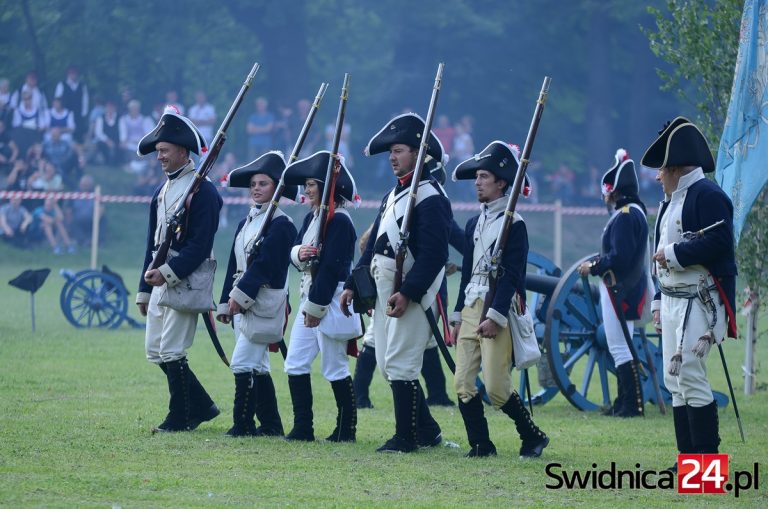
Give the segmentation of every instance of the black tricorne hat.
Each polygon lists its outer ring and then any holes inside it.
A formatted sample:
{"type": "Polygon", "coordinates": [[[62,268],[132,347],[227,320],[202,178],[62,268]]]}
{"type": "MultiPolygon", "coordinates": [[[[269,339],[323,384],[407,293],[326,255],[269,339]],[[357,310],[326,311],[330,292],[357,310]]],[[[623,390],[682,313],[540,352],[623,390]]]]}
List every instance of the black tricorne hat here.
{"type": "MultiPolygon", "coordinates": [[[[331,151],[320,151],[305,158],[288,165],[283,173],[284,182],[296,185],[303,185],[307,179],[312,179],[323,185],[325,184],[328,165],[331,155],[331,151]]],[[[358,201],[357,190],[355,182],[349,170],[345,166],[343,158],[341,158],[341,168],[335,184],[335,194],[334,198],[337,202],[339,197],[351,203],[358,201]]]]}
{"type": "MultiPolygon", "coordinates": [[[[479,153],[457,165],[452,176],[453,180],[468,180],[475,179],[478,170],[484,170],[492,173],[497,177],[506,181],[509,185],[513,185],[519,165],[519,147],[497,140],[492,142],[479,153]]],[[[531,193],[531,182],[526,174],[521,194],[526,197],[531,193]]]]}
{"type": "Polygon", "coordinates": [[[715,163],[706,139],[697,126],[684,117],[678,117],[667,123],[659,133],[659,137],[654,141],[646,151],[641,161],[642,166],[657,169],[669,166],[692,166],[701,167],[705,173],[715,171],[715,163]]]}
{"type": "Polygon", "coordinates": [[[156,146],[158,142],[166,142],[183,147],[198,155],[207,151],[207,145],[206,141],[195,125],[190,120],[179,113],[178,109],[172,106],[167,106],[156,127],[141,139],[138,145],[137,151],[138,155],[143,156],[156,151],[156,146]]]}
{"type": "MultiPolygon", "coordinates": [[[[406,113],[393,118],[377,133],[371,139],[364,150],[365,155],[372,155],[389,151],[391,146],[395,144],[403,144],[419,149],[425,125],[424,121],[417,113],[406,113]]],[[[430,131],[427,154],[437,161],[447,162],[447,156],[439,139],[430,131]]]]}
{"type": "Polygon", "coordinates": [[[601,183],[602,194],[606,196],[614,192],[624,196],[637,196],[639,193],[639,184],[633,160],[629,158],[628,152],[624,148],[619,148],[615,155],[615,161],[612,167],[606,171],[602,178],[601,183]]]}
{"type": "MultiPolygon", "coordinates": [[[[283,153],[279,151],[269,151],[248,164],[233,170],[228,174],[227,179],[228,187],[249,188],[251,177],[257,174],[263,174],[269,177],[277,184],[286,166],[283,153]]],[[[294,201],[298,201],[299,195],[299,190],[297,186],[290,185],[286,185],[281,196],[294,201]]]]}

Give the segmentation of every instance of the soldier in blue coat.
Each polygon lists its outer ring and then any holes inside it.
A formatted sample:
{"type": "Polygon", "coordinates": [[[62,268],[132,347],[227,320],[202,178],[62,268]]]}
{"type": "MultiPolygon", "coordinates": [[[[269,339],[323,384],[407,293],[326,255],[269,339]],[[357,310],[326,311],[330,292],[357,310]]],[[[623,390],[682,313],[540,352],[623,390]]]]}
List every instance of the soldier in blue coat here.
{"type": "MultiPolygon", "coordinates": [[[[456,406],[446,392],[446,380],[438,349],[437,342],[433,336],[425,350],[421,371],[426,387],[426,403],[430,406],[456,406]]],[[[355,367],[353,381],[358,408],[374,408],[369,396],[369,388],[376,366],[374,331],[374,327],[369,327],[365,332],[362,344],[355,367]]],[[[458,253],[463,253],[464,239],[464,230],[452,219],[449,243],[458,253]]],[[[441,162],[428,157],[425,167],[440,185],[444,186],[446,178],[445,168],[441,162]]],[[[447,295],[447,280],[444,280],[439,293],[443,310],[447,313],[448,302],[447,295]]],[[[360,238],[360,252],[364,252],[370,232],[370,227],[360,238]]],[[[450,262],[446,266],[446,276],[453,274],[459,268],[454,264],[450,262]]]]}
{"type": "Polygon", "coordinates": [[[734,316],[736,267],[733,228],[733,205],[728,196],[712,181],[705,177],[705,173],[714,171],[715,164],[706,139],[697,127],[683,116],[667,123],[640,161],[646,166],[659,169],[657,179],[661,184],[666,198],[660,204],[655,227],[654,267],[661,289],[652,303],[654,322],[662,334],[663,356],[666,365],[664,381],[672,396],[674,424],[677,447],[680,453],[717,453],[720,441],[718,411],[706,373],[706,363],[711,345],[728,337],[736,337],[736,325],[734,316]],[[700,235],[685,235],[714,225],[712,229],[700,235]]]}
{"type": "MultiPolygon", "coordinates": [[[[275,188],[285,167],[282,152],[272,151],[261,156],[247,165],[233,170],[228,176],[228,186],[249,188],[253,204],[247,217],[239,223],[233,243],[216,317],[224,324],[234,319],[236,342],[230,366],[235,378],[235,392],[232,427],[226,434],[232,436],[282,436],[284,432],[278,408],[274,384],[270,374],[269,345],[280,341],[287,316],[286,306],[289,254],[297,231],[291,219],[277,208],[261,239],[257,236],[266,218],[267,205],[274,195],[275,188]],[[277,320],[277,332],[268,334],[252,334],[248,324],[271,321],[277,320]],[[260,427],[255,426],[254,415],[259,419],[260,427]]],[[[296,199],[298,188],[288,185],[282,195],[287,198],[296,199]]]]}
{"type": "Polygon", "coordinates": [[[322,197],[325,191],[327,171],[331,155],[330,151],[321,151],[287,166],[283,176],[286,183],[304,185],[304,190],[312,209],[305,217],[291,253],[291,261],[302,274],[299,312],[293,322],[285,365],[294,411],[294,428],[285,438],[289,440],[314,441],[311,380],[310,375],[312,362],[320,353],[322,374],[331,384],[337,407],[336,427],[325,440],[333,442],[354,442],[356,438],[357,411],[355,394],[347,358],[348,346],[356,346],[355,341],[363,333],[358,315],[344,316],[339,305],[339,298],[352,266],[356,239],[354,225],[345,205],[355,203],[358,199],[354,180],[342,160],[338,162],[338,174],[328,193],[334,192],[326,205],[334,208],[327,213],[325,224],[321,224],[322,197]]]}
{"type": "Polygon", "coordinates": [[[615,403],[605,414],[621,417],[634,417],[644,415],[642,387],[637,364],[634,360],[615,309],[620,305],[631,338],[634,330],[634,321],[640,318],[645,306],[650,306],[650,302],[646,302],[649,262],[648,227],[645,206],[639,198],[639,185],[633,162],[623,148],[616,152],[614,165],[603,175],[601,187],[605,204],[614,209],[602,235],[600,255],[595,259],[584,263],[578,268],[581,275],[599,275],[603,280],[600,286],[600,301],[604,328],[609,350],[616,368],[618,392],[615,403]],[[621,287],[623,296],[621,302],[613,290],[621,287]]]}
{"type": "MultiPolygon", "coordinates": [[[[377,295],[373,324],[377,363],[385,379],[390,383],[393,394],[395,415],[395,435],[377,450],[383,452],[411,452],[420,447],[432,447],[442,443],[442,431],[431,414],[418,378],[425,350],[433,334],[424,310],[436,311],[437,294],[443,279],[448,253],[448,242],[452,213],[449,201],[441,187],[427,171],[423,171],[418,186],[400,289],[395,293],[395,249],[399,242],[399,223],[404,215],[425,122],[413,112],[391,119],[369,142],[365,152],[370,155],[387,152],[397,182],[393,190],[384,197],[364,253],[358,262],[358,267],[368,266],[376,285],[377,295]]],[[[430,133],[426,152],[436,160],[443,160],[443,149],[437,137],[430,133]]],[[[341,298],[342,309],[348,314],[348,307],[355,296],[349,279],[341,298]]]]}
{"type": "MultiPolygon", "coordinates": [[[[465,230],[465,249],[462,267],[462,278],[454,313],[451,318],[456,342],[456,363],[455,384],[462,416],[471,448],[466,457],[496,456],[496,448],[490,438],[482,403],[475,380],[482,368],[487,393],[493,406],[501,410],[513,420],[522,442],[519,453],[521,457],[539,457],[550,439],[533,421],[520,396],[512,387],[512,332],[509,321],[525,312],[526,299],[525,282],[528,248],[527,229],[521,216],[515,212],[507,243],[503,250],[495,294],[484,318],[483,313],[484,304],[489,288],[489,273],[490,259],[505,216],[509,187],[514,181],[519,164],[519,154],[511,145],[501,141],[494,141],[478,154],[458,165],[454,171],[454,180],[474,180],[478,198],[482,206],[481,213],[468,221],[465,230]]],[[[527,182],[522,192],[526,195],[531,186],[527,182]]]]}
{"type": "Polygon", "coordinates": [[[170,394],[169,412],[164,422],[154,428],[152,432],[188,431],[217,416],[220,412],[190,368],[187,359],[187,350],[193,343],[198,315],[158,305],[161,294],[169,288],[178,286],[207,259],[212,257],[213,240],[218,227],[219,213],[223,202],[214,185],[208,180],[203,181],[188,208],[181,238],[174,238],[170,246],[168,261],[156,269],[149,269],[154,253],[166,237],[167,222],[185,191],[196,175],[194,162],[190,158],[190,151],[199,154],[207,149],[204,139],[192,122],[173,108],[168,108],[155,128],[138,143],[138,155],[145,155],[155,152],[167,179],[154,193],[151,201],[149,225],[142,273],[136,302],[141,314],[147,317],[145,348],[147,359],[161,368],[166,375],[170,394]]]}

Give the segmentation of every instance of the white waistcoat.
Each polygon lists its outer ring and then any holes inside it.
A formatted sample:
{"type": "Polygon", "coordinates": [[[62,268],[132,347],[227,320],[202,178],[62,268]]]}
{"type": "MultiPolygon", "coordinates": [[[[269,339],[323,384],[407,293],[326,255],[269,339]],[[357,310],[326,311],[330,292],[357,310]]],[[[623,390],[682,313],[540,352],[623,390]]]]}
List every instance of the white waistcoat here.
{"type": "MultiPolygon", "coordinates": [[[[659,240],[657,244],[658,248],[681,242],[683,233],[682,224],[682,214],[683,206],[689,187],[694,183],[704,177],[702,171],[698,170],[680,178],[677,189],[672,194],[664,214],[661,218],[657,218],[658,224],[659,240]]],[[[699,284],[701,274],[707,277],[708,271],[703,265],[694,265],[686,267],[682,270],[673,270],[662,268],[656,262],[655,269],[661,285],[668,288],[681,287],[699,284]]]]}
{"type": "MultiPolygon", "coordinates": [[[[492,252],[504,219],[504,212],[508,200],[508,196],[503,196],[484,206],[473,232],[473,240],[474,244],[472,273],[469,281],[465,289],[465,305],[470,306],[478,299],[484,299],[489,288],[488,278],[492,252]]],[[[522,221],[522,217],[515,211],[513,222],[522,221]]]]}
{"type": "MultiPolygon", "coordinates": [[[[248,251],[257,239],[255,238],[265,219],[268,205],[251,208],[247,219],[243,227],[235,238],[234,245],[234,251],[237,267],[237,272],[242,274],[247,268],[247,259],[248,251]]],[[[274,213],[273,220],[285,215],[278,207],[274,213]]]]}
{"type": "Polygon", "coordinates": [[[190,160],[177,177],[173,179],[168,179],[160,191],[157,200],[157,221],[155,233],[155,245],[161,244],[165,238],[166,234],[167,222],[171,217],[181,199],[184,192],[195,177],[195,164],[190,160]]]}

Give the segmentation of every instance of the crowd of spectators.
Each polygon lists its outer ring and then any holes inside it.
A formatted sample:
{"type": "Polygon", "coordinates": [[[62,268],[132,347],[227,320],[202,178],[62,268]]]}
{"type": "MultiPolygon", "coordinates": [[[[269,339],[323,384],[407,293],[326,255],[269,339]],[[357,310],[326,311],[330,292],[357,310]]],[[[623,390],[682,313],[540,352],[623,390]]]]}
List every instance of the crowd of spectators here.
{"type": "MultiPolygon", "coordinates": [[[[120,168],[132,176],[132,194],[149,195],[164,181],[162,171],[155,158],[138,156],[135,151],[139,140],[154,127],[167,106],[171,105],[194,122],[208,142],[212,141],[220,118],[203,89],[194,92],[192,105],[186,106],[176,90],[167,90],[161,100],[144,105],[126,87],[117,98],[92,97],[77,68],[71,65],[48,95],[38,84],[37,74],[32,70],[15,89],[8,79],[0,78],[0,190],[61,191],[93,189],[93,178],[85,170],[101,167],[120,168]]],[[[70,251],[88,242],[92,222],[86,217],[91,209],[73,199],[47,205],[40,200],[3,201],[0,216],[0,237],[18,246],[47,243],[54,252],[70,251]]],[[[313,103],[304,97],[293,104],[279,104],[273,108],[267,98],[260,96],[251,101],[250,111],[243,107],[245,118],[245,146],[241,159],[232,151],[221,155],[212,176],[220,185],[223,195],[242,196],[242,192],[226,189],[226,176],[228,172],[270,150],[280,150],[289,154],[313,103]]],[[[595,205],[601,203],[595,194],[602,171],[594,167],[578,173],[565,164],[544,169],[534,160],[528,172],[535,191],[527,202],[560,200],[567,205],[595,205]]],[[[474,141],[474,117],[466,114],[453,121],[447,114],[438,114],[433,129],[450,158],[446,170],[449,177],[455,165],[482,149],[474,141]]],[[[357,180],[363,192],[388,186],[393,176],[386,157],[367,162],[366,176],[357,180]]],[[[318,150],[331,148],[336,126],[330,124],[310,131],[299,156],[304,157],[318,150]]],[[[358,152],[351,145],[352,126],[346,121],[341,134],[340,151],[348,168],[354,168],[358,152]]],[[[641,167],[639,173],[641,194],[656,198],[658,191],[654,174],[641,167]]],[[[454,185],[449,179],[445,186],[453,199],[474,201],[472,187],[454,185]]],[[[225,207],[221,216],[224,224],[242,212],[236,207],[225,207]]]]}

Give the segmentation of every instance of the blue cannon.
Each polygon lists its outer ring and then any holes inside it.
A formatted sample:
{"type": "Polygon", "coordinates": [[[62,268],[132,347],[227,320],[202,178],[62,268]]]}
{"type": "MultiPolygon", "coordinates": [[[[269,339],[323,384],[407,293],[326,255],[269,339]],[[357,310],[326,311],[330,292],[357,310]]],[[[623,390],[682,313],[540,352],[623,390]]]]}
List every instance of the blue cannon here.
{"type": "Polygon", "coordinates": [[[70,270],[63,269],[59,272],[66,280],[60,294],[60,306],[67,320],[74,326],[78,328],[95,328],[117,329],[124,321],[134,328],[143,328],[144,324],[137,321],[128,315],[128,292],[121,276],[104,265],[101,271],[90,269],[83,270],[76,273],[70,270]]]}

